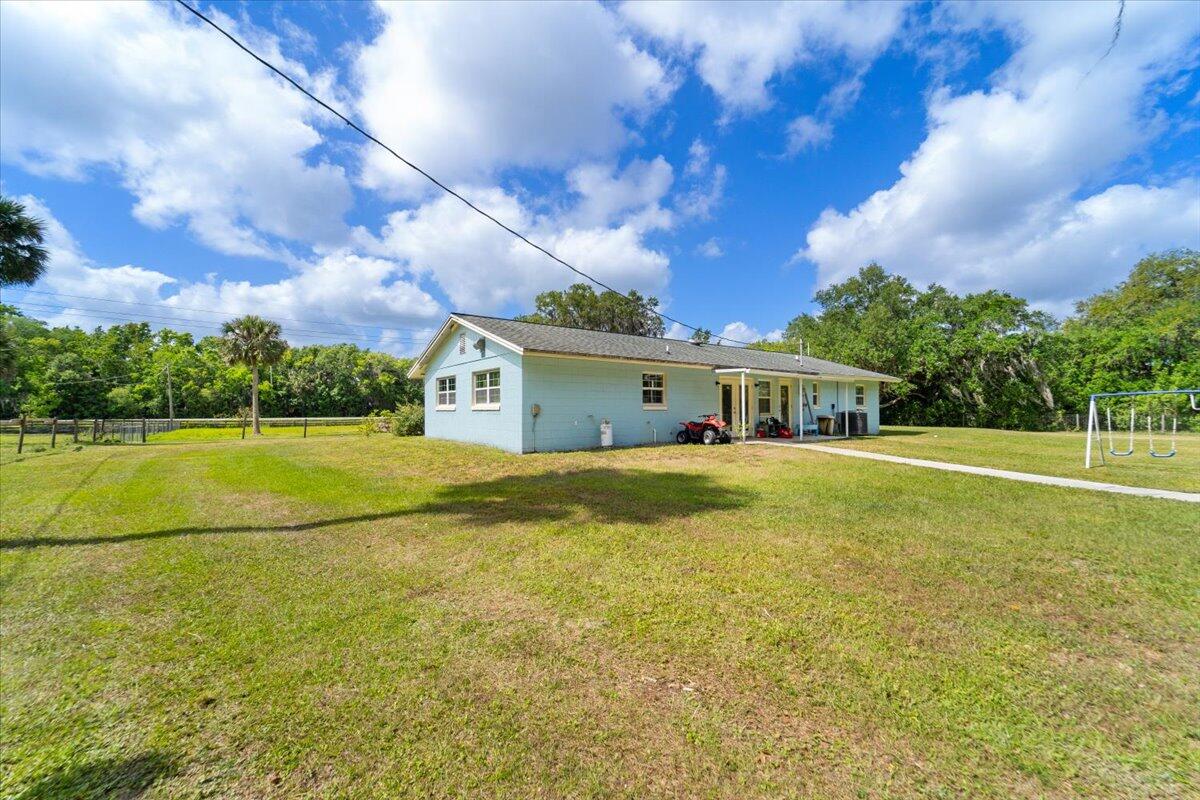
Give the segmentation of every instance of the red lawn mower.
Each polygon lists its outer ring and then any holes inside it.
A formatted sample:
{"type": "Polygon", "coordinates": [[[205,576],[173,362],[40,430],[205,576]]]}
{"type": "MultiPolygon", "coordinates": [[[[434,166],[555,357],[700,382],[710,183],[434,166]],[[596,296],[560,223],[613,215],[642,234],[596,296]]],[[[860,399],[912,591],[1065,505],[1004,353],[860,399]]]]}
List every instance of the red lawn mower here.
{"type": "Polygon", "coordinates": [[[791,439],[794,435],[792,429],[775,417],[769,417],[764,421],[760,421],[756,427],[755,434],[757,438],[782,438],[791,439]]]}
{"type": "Polygon", "coordinates": [[[682,421],[678,423],[683,427],[677,432],[676,439],[678,444],[699,443],[710,445],[720,443],[729,444],[732,439],[727,423],[715,414],[705,414],[695,421],[682,421]]]}

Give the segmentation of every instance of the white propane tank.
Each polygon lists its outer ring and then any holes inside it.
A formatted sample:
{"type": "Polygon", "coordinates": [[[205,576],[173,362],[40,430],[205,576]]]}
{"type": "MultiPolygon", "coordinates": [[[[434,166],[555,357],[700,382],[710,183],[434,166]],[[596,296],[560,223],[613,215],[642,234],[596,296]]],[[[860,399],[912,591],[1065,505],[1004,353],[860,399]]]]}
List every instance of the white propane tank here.
{"type": "Polygon", "coordinates": [[[606,419],[603,419],[600,425],[600,441],[601,447],[613,447],[613,436],[612,425],[610,421],[606,419]]]}

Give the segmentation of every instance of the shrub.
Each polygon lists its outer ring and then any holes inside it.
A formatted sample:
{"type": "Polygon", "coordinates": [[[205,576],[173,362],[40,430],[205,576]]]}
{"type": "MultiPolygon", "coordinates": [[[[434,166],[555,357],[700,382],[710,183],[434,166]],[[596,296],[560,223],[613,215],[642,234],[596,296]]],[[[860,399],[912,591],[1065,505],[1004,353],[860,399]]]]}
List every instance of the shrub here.
{"type": "Polygon", "coordinates": [[[391,434],[398,436],[418,436],[424,434],[424,406],[415,404],[399,405],[392,414],[391,427],[391,434]]]}
{"type": "Polygon", "coordinates": [[[393,421],[394,413],[390,411],[373,411],[365,417],[359,427],[360,432],[367,436],[377,432],[386,432],[394,429],[393,421]]]}

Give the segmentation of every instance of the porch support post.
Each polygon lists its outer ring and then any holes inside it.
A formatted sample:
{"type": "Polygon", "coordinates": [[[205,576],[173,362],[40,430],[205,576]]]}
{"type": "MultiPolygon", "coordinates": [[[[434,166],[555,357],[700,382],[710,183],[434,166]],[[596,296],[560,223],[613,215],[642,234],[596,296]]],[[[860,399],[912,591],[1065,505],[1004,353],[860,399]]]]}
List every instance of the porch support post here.
{"type": "Polygon", "coordinates": [[[746,396],[745,371],[741,371],[739,375],[741,406],[741,411],[740,418],[742,443],[746,444],[746,425],[747,407],[746,396]]]}
{"type": "MultiPolygon", "coordinates": [[[[805,390],[803,377],[799,378],[799,398],[800,402],[799,409],[799,422],[798,426],[799,432],[799,439],[802,443],[804,436],[805,416],[804,412],[807,401],[807,395],[805,390]]],[[[801,353],[803,346],[801,343],[801,353]]]]}
{"type": "Polygon", "coordinates": [[[845,386],[846,395],[844,399],[843,410],[844,432],[844,438],[849,439],[850,437],[849,431],[848,416],[849,385],[847,383],[845,386]]]}

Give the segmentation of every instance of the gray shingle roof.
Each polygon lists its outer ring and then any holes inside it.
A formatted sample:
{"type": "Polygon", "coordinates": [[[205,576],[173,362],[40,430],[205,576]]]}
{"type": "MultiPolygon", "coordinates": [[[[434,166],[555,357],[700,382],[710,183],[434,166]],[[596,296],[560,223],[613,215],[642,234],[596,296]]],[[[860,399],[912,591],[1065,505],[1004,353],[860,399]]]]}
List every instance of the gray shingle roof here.
{"type": "Polygon", "coordinates": [[[801,361],[791,354],[712,344],[699,345],[684,340],[640,336],[588,330],[484,316],[456,313],[452,316],[527,351],[680,364],[709,366],[715,368],[741,368],[788,373],[892,381],[899,380],[891,376],[806,356],[801,361]]]}

